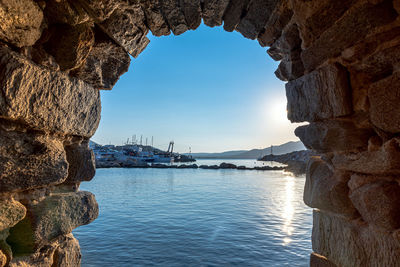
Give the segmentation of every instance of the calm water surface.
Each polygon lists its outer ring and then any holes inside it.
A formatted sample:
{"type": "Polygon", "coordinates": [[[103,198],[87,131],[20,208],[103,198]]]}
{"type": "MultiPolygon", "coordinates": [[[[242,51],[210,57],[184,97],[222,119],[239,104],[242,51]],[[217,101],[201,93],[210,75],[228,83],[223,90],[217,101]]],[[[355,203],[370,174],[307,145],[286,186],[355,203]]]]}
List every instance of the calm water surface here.
{"type": "MultiPolygon", "coordinates": [[[[203,170],[199,169],[99,169],[94,179],[89,183],[82,183],[81,190],[93,191],[100,206],[100,214],[97,220],[89,225],[80,227],[74,231],[75,236],[79,239],[83,255],[82,266],[282,266],[307,266],[311,245],[311,210],[302,203],[302,194],[305,177],[296,178],[280,171],[203,170]]],[[[247,165],[254,161],[243,161],[241,165],[247,165]]]]}

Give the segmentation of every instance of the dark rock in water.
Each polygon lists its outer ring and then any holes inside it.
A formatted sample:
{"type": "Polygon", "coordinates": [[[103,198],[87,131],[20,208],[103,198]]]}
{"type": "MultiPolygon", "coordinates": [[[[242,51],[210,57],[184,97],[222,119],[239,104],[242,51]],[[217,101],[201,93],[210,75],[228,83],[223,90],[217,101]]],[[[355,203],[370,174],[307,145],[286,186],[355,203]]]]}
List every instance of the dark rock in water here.
{"type": "Polygon", "coordinates": [[[182,169],[184,168],[189,169],[189,168],[193,169],[197,169],[198,167],[198,165],[196,164],[187,165],[185,164],[181,164],[183,165],[178,165],[177,168],[181,168],[182,169]]]}
{"type": "Polygon", "coordinates": [[[169,166],[164,164],[154,163],[150,166],[153,168],[168,168],[169,166]]]}
{"type": "Polygon", "coordinates": [[[112,161],[96,161],[96,168],[117,168],[122,167],[122,164],[118,163],[120,162],[112,161]]]}
{"type": "Polygon", "coordinates": [[[283,170],[284,168],[285,167],[281,167],[273,166],[275,167],[267,166],[264,166],[260,167],[254,167],[254,170],[283,170]]]}
{"type": "Polygon", "coordinates": [[[230,163],[226,163],[224,162],[220,164],[219,167],[221,169],[235,169],[238,167],[235,165],[230,163]]]}
{"type": "Polygon", "coordinates": [[[238,166],[237,169],[241,170],[245,170],[248,168],[246,166],[240,165],[242,166],[238,166]]]}
{"type": "Polygon", "coordinates": [[[219,169],[219,166],[217,165],[202,165],[198,168],[205,169],[219,169]]]}

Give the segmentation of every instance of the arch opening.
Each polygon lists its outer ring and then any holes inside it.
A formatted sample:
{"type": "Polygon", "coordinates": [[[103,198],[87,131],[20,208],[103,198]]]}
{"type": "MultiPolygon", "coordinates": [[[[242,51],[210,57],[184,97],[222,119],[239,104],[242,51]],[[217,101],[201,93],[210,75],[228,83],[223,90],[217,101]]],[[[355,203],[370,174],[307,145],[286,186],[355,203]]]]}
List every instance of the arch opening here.
{"type": "Polygon", "coordinates": [[[80,255],[78,243],[70,234],[75,227],[92,222],[98,216],[98,206],[92,194],[78,190],[80,182],[91,180],[94,174],[93,155],[88,148],[88,139],[94,134],[100,119],[100,101],[98,89],[110,89],[128,68],[130,59],[128,53],[136,58],[148,44],[147,34],[150,29],[155,36],[168,35],[171,31],[176,35],[198,27],[202,19],[207,26],[223,25],[227,31],[236,30],[249,39],[257,39],[262,46],[269,46],[268,54],[280,63],[276,72],[277,77],[287,82],[288,118],[293,122],[311,122],[295,131],[305,145],[322,155],[311,159],[308,165],[304,199],[305,203],[314,209],[313,251],[310,265],[331,264],[343,266],[394,265],[398,256],[399,202],[399,119],[398,105],[399,69],[399,1],[385,0],[327,1],[277,0],[229,1],[142,1],[128,2],[115,0],[105,1],[43,1],[21,0],[0,2],[0,79],[1,85],[0,104],[1,147],[0,154],[1,231],[0,238],[0,265],[25,263],[33,265],[41,263],[56,266],[80,264],[80,255]]]}

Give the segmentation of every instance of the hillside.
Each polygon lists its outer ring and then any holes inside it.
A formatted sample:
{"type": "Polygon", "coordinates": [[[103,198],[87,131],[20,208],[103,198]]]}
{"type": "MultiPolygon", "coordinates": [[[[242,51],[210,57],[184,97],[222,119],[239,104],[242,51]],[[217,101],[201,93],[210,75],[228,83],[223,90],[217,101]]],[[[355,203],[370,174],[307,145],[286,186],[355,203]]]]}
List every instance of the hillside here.
{"type": "MultiPolygon", "coordinates": [[[[263,149],[241,150],[233,151],[229,151],[218,153],[192,153],[193,157],[198,159],[202,158],[206,158],[210,159],[214,158],[223,159],[256,159],[271,153],[271,149],[272,148],[268,147],[263,149]]],[[[273,146],[273,155],[279,155],[289,153],[295,151],[305,150],[306,149],[301,141],[291,141],[280,145],[273,146]]]]}

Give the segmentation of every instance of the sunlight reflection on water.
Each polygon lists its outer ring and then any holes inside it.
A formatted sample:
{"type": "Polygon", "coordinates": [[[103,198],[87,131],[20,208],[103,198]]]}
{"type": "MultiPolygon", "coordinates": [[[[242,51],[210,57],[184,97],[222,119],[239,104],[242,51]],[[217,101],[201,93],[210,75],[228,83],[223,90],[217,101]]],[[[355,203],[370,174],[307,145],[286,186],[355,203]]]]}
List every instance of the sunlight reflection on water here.
{"type": "Polygon", "coordinates": [[[304,177],[296,178],[279,171],[262,171],[167,169],[100,169],[92,182],[82,184],[81,189],[95,193],[100,207],[100,214],[98,219],[89,225],[78,228],[74,232],[81,245],[83,257],[81,266],[229,266],[233,265],[246,266],[307,266],[311,247],[310,243],[312,211],[303,204],[302,197],[304,177]]]}

